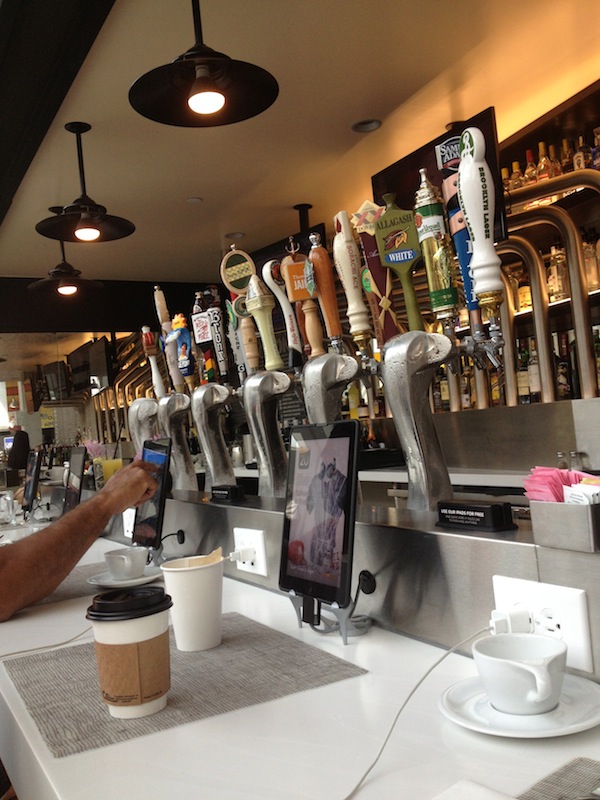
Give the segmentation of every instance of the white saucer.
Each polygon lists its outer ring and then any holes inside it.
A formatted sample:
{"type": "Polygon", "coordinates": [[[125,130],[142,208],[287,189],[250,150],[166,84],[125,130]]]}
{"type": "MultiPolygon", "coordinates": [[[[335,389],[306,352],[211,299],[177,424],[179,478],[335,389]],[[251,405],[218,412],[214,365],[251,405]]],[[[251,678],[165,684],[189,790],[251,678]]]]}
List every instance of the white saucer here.
{"type": "Polygon", "coordinates": [[[440,698],[439,706],[444,716],[459,725],[474,731],[497,736],[521,738],[544,738],[561,736],[586,730],[600,724],[600,685],[587,679],[567,674],[564,679],[561,699],[557,708],[547,713],[534,715],[515,715],[502,713],[492,707],[478,677],[463,680],[450,687],[440,698]]]}
{"type": "Polygon", "coordinates": [[[146,566],[145,574],[139,578],[118,580],[113,578],[108,571],[88,578],[87,582],[93,585],[105,588],[121,588],[132,587],[147,584],[161,577],[162,573],[161,569],[153,565],[146,566]]]}

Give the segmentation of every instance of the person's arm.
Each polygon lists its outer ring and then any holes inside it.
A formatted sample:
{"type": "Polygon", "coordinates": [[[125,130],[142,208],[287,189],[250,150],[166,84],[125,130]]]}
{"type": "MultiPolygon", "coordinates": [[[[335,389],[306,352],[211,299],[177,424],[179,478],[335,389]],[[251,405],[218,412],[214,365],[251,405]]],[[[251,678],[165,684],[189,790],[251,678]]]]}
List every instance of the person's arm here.
{"type": "Polygon", "coordinates": [[[104,530],[111,517],[130,507],[139,505],[152,496],[158,486],[154,477],[156,466],[145,462],[137,461],[119,470],[99,492],[42,530],[17,542],[0,547],[0,621],[6,621],[17,611],[47,596],[59,585],[91,545],[104,530]]]}

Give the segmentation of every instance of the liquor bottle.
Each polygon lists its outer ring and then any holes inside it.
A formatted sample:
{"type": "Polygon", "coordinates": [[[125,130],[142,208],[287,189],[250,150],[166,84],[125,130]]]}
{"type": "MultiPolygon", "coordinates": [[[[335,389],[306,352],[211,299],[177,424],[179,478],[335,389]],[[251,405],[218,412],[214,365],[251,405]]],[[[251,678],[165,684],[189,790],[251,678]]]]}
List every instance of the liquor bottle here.
{"type": "Polygon", "coordinates": [[[440,369],[440,390],[442,409],[444,411],[450,411],[450,402],[449,387],[448,380],[445,368],[443,365],[440,369]]]}
{"type": "Polygon", "coordinates": [[[549,151],[549,157],[551,168],[551,177],[555,177],[562,174],[562,168],[560,160],[556,157],[556,150],[554,145],[550,144],[548,149],[549,151]]]}
{"type": "Polygon", "coordinates": [[[592,234],[583,228],[580,228],[582,236],[582,242],[586,280],[588,292],[594,291],[600,288],[600,274],[597,256],[596,248],[592,241],[592,234]]]}
{"type": "Polygon", "coordinates": [[[573,171],[573,158],[574,152],[571,143],[567,138],[563,138],[561,147],[560,160],[562,171],[563,173],[567,173],[573,171]]]}
{"type": "Polygon", "coordinates": [[[592,168],[599,170],[600,168],[600,138],[597,134],[594,137],[594,146],[592,149],[592,168]]]}
{"type": "Polygon", "coordinates": [[[502,367],[495,367],[490,364],[489,369],[489,379],[491,404],[493,407],[505,405],[504,378],[502,367]]]}
{"type": "Polygon", "coordinates": [[[518,310],[523,311],[532,310],[532,301],[531,290],[528,271],[525,269],[519,273],[518,296],[518,310]]]}
{"type": "Polygon", "coordinates": [[[537,168],[534,160],[533,151],[529,149],[526,152],[526,165],[524,173],[524,180],[525,184],[535,183],[537,180],[537,168]]]}
{"type": "Polygon", "coordinates": [[[557,451],[556,456],[556,467],[559,469],[569,469],[569,462],[566,453],[563,451],[557,451]]]}
{"type": "Polygon", "coordinates": [[[519,290],[519,281],[520,271],[511,270],[507,272],[507,277],[508,281],[511,291],[513,302],[515,312],[520,310],[519,301],[518,288],[519,290]]]}
{"type": "Polygon", "coordinates": [[[561,331],[559,335],[559,350],[556,362],[556,394],[557,400],[572,399],[572,390],[571,369],[569,355],[568,335],[566,331],[561,331]]]}
{"type": "Polygon", "coordinates": [[[530,403],[537,403],[541,402],[541,385],[539,364],[535,340],[532,336],[531,341],[530,354],[527,366],[530,397],[530,403]]]}
{"type": "Polygon", "coordinates": [[[575,338],[569,338],[568,348],[571,372],[572,390],[572,395],[573,399],[581,399],[581,389],[579,377],[579,368],[576,342],[575,338]]]}
{"type": "Polygon", "coordinates": [[[505,167],[501,167],[501,177],[504,191],[509,191],[510,176],[509,169],[505,167]]]}
{"type": "Polygon", "coordinates": [[[592,151],[590,146],[585,141],[585,137],[581,135],[578,138],[578,145],[573,157],[573,166],[574,170],[579,170],[593,167],[592,166],[592,151]]]}
{"type": "Polygon", "coordinates": [[[530,404],[531,401],[530,394],[528,368],[528,353],[526,348],[523,345],[518,352],[517,375],[517,385],[518,399],[520,404],[530,404]]]}
{"type": "Polygon", "coordinates": [[[554,302],[568,298],[570,289],[569,284],[567,263],[565,253],[562,247],[554,245],[551,248],[550,261],[547,272],[547,289],[550,302],[554,302]]]}
{"type": "Polygon", "coordinates": [[[538,142],[538,161],[536,167],[536,178],[538,182],[544,180],[550,179],[552,175],[552,169],[550,160],[547,154],[546,146],[545,142],[538,142]]]}
{"type": "Polygon", "coordinates": [[[512,190],[517,189],[524,185],[525,181],[518,161],[512,161],[512,171],[510,175],[509,182],[509,191],[512,190]]]}
{"type": "Polygon", "coordinates": [[[600,388],[600,328],[594,328],[594,348],[595,354],[596,374],[598,387],[600,388]]]}
{"type": "Polygon", "coordinates": [[[471,369],[468,360],[464,356],[461,360],[460,390],[461,398],[461,408],[464,410],[472,408],[471,401],[471,383],[470,379],[471,375],[471,369]]]}

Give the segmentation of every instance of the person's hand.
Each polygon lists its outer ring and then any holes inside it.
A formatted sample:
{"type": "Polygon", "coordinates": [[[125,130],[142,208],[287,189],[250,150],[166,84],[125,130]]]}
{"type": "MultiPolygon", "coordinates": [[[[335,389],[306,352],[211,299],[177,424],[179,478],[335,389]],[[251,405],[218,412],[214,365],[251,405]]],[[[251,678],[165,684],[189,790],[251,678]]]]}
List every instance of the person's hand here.
{"type": "Polygon", "coordinates": [[[111,514],[118,514],[130,507],[137,507],[150,498],[155,492],[158,487],[156,477],[157,465],[138,460],[133,462],[117,471],[110,479],[99,493],[111,502],[111,514]]]}

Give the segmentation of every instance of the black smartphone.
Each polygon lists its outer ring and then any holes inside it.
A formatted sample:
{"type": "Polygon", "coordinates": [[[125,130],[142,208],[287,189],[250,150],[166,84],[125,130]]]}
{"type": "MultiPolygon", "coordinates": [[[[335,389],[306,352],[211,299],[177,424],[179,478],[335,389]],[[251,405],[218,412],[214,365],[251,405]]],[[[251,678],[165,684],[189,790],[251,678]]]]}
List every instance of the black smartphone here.
{"type": "Polygon", "coordinates": [[[144,442],[142,452],[142,460],[158,465],[156,477],[159,485],[153,496],[136,509],[133,530],[133,543],[149,548],[158,549],[161,541],[165,502],[169,484],[169,469],[171,446],[171,442],[169,438],[157,440],[148,440],[144,442]]]}
{"type": "Polygon", "coordinates": [[[360,431],[358,421],[349,421],[320,425],[300,426],[291,430],[285,510],[279,584],[281,589],[331,604],[336,603],[343,608],[349,605],[351,598],[351,582],[357,479],[357,459],[360,431]]]}
{"type": "Polygon", "coordinates": [[[82,446],[80,447],[72,447],[70,455],[68,477],[63,506],[63,514],[76,507],[80,501],[85,463],[87,455],[86,447],[82,446]]]}

